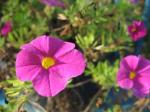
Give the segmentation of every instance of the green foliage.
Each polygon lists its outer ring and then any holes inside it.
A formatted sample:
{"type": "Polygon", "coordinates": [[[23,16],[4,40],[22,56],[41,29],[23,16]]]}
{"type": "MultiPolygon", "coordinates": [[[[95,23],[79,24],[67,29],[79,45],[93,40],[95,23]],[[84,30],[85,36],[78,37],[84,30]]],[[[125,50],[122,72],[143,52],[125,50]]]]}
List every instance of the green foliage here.
{"type": "Polygon", "coordinates": [[[28,82],[24,83],[26,82],[22,82],[16,79],[12,79],[8,80],[5,81],[1,82],[0,83],[0,87],[2,87],[5,91],[5,93],[9,102],[10,103],[6,105],[2,108],[1,106],[0,111],[9,112],[14,112],[21,106],[26,102],[27,102],[29,97],[32,93],[32,88],[31,83],[28,82]]]}
{"type": "Polygon", "coordinates": [[[97,45],[97,41],[95,41],[95,38],[93,33],[89,33],[87,36],[83,36],[83,38],[81,35],[77,35],[76,37],[76,41],[80,48],[84,51],[85,50],[86,52],[87,49],[95,47],[97,45]]]}
{"type": "MultiPolygon", "coordinates": [[[[40,10],[36,7],[35,9],[30,3],[23,2],[22,0],[10,0],[4,4],[6,5],[2,11],[2,12],[4,16],[2,17],[2,21],[6,21],[8,20],[12,21],[13,25],[13,30],[8,37],[8,41],[13,47],[18,48],[27,41],[28,41],[37,36],[43,34],[43,33],[48,31],[47,20],[46,14],[45,16],[43,12],[42,13],[37,10],[40,10]],[[44,17],[40,16],[43,15],[44,15],[44,17]]],[[[32,1],[33,5],[36,4],[41,4],[36,0],[34,0],[32,1]]]]}
{"type": "Polygon", "coordinates": [[[120,105],[115,105],[111,108],[106,110],[106,112],[121,112],[122,111],[120,105]]]}
{"type": "Polygon", "coordinates": [[[101,85],[102,87],[103,88],[108,89],[112,87],[116,87],[116,76],[118,68],[118,61],[115,61],[113,65],[106,61],[102,62],[98,62],[98,64],[96,65],[92,64],[94,63],[89,63],[87,68],[89,69],[85,72],[88,74],[92,74],[92,76],[95,82],[101,85]]]}
{"type": "Polygon", "coordinates": [[[5,40],[6,39],[0,36],[0,48],[3,48],[4,46],[5,40]]]}

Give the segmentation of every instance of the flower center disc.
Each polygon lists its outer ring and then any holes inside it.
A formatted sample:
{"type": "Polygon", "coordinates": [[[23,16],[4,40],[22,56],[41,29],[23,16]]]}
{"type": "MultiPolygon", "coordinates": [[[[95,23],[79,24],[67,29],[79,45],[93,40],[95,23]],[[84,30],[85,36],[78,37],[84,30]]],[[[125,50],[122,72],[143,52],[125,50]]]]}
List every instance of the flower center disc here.
{"type": "Polygon", "coordinates": [[[134,72],[130,72],[129,77],[132,81],[136,76],[136,73],[134,72]]]}
{"type": "Polygon", "coordinates": [[[135,32],[138,30],[135,28],[134,28],[130,31],[135,32]]]}
{"type": "Polygon", "coordinates": [[[52,66],[55,65],[55,60],[53,58],[49,57],[44,57],[46,58],[43,58],[41,63],[43,68],[47,69],[52,66]]]}

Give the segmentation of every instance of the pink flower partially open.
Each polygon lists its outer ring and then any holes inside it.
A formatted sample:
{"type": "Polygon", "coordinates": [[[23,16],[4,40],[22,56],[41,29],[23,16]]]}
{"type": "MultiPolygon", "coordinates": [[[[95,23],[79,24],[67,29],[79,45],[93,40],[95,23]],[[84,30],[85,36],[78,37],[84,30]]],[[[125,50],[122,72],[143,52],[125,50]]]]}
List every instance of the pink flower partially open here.
{"type": "Polygon", "coordinates": [[[146,59],[141,56],[137,56],[131,55],[129,56],[128,56],[121,60],[120,65],[120,66],[117,77],[117,82],[120,87],[126,89],[131,89],[137,97],[144,97],[150,93],[150,61],[146,59]]]}
{"type": "Polygon", "coordinates": [[[144,24],[144,22],[140,21],[133,21],[133,23],[132,24],[128,26],[128,30],[129,34],[134,42],[135,41],[136,41],[140,39],[145,37],[146,36],[148,31],[147,30],[147,29],[144,24]]]}
{"type": "Polygon", "coordinates": [[[54,96],[56,95],[64,89],[67,85],[68,80],[69,80],[74,77],[81,75],[84,71],[86,63],[83,54],[79,51],[75,49],[74,50],[75,46],[74,44],[69,42],[65,42],[57,38],[50,37],[45,35],[41,36],[40,36],[33,40],[29,43],[22,46],[21,51],[17,54],[16,63],[16,73],[18,78],[22,81],[32,81],[34,89],[38,92],[37,93],[43,96],[54,96]]]}
{"type": "Polygon", "coordinates": [[[49,6],[53,6],[64,7],[64,3],[59,0],[40,0],[41,2],[42,3],[43,3],[49,6]]]}
{"type": "Polygon", "coordinates": [[[6,37],[8,34],[8,33],[12,31],[12,23],[9,21],[7,21],[2,28],[0,32],[2,36],[6,37]]]}

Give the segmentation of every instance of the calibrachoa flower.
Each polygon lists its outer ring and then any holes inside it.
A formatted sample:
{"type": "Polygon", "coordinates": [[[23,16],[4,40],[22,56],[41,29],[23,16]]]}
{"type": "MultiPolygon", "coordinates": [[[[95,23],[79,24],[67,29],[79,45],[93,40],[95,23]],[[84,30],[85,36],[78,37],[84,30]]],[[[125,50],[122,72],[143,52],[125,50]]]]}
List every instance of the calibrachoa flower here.
{"type": "Polygon", "coordinates": [[[64,3],[59,0],[40,0],[41,2],[49,6],[53,6],[64,7],[64,3]]]}
{"type": "Polygon", "coordinates": [[[81,52],[75,49],[74,50],[75,46],[74,44],[69,42],[65,42],[57,38],[50,37],[45,35],[38,37],[30,42],[31,43],[26,44],[21,47],[21,51],[17,54],[16,63],[16,73],[18,78],[22,81],[32,81],[34,89],[38,92],[37,93],[43,96],[54,96],[63,90],[67,85],[68,80],[69,80],[74,77],[81,75],[84,71],[85,67],[85,61],[84,57],[81,52]]]}
{"type": "Polygon", "coordinates": [[[12,23],[9,21],[7,21],[2,28],[0,32],[2,36],[6,37],[8,34],[8,33],[12,31],[12,23]]]}
{"type": "Polygon", "coordinates": [[[148,32],[146,27],[145,26],[143,21],[133,21],[133,23],[132,24],[128,26],[128,30],[129,34],[134,42],[135,41],[136,41],[140,39],[145,37],[147,35],[147,31],[148,32]]]}
{"type": "Polygon", "coordinates": [[[120,66],[117,77],[117,82],[120,87],[126,89],[131,89],[136,96],[139,97],[144,97],[150,93],[150,61],[141,56],[137,56],[131,55],[129,56],[128,56],[121,60],[120,65],[120,66]]]}

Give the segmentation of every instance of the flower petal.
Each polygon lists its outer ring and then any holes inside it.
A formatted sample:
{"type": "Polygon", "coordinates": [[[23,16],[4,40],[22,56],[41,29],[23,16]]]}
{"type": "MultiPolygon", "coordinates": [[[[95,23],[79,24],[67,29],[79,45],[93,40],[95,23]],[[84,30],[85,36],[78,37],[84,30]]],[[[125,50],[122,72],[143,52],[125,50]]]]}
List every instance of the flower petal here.
{"type": "Polygon", "coordinates": [[[64,7],[65,6],[64,3],[59,0],[40,0],[41,2],[42,3],[43,3],[49,6],[55,6],[64,7]]]}
{"type": "Polygon", "coordinates": [[[52,69],[62,76],[63,77],[67,78],[69,79],[77,76],[82,74],[84,71],[86,65],[84,57],[80,51],[79,53],[79,51],[75,49],[73,50],[70,52],[69,52],[62,56],[58,58],[58,60],[60,63],[56,65],[52,68],[50,69],[52,69]]]}
{"type": "Polygon", "coordinates": [[[46,54],[42,52],[38,49],[33,46],[29,43],[30,44],[25,44],[21,46],[21,49],[32,53],[35,54],[41,59],[44,58],[42,57],[46,55],[46,54]]]}
{"type": "Polygon", "coordinates": [[[11,21],[7,21],[2,28],[0,32],[1,35],[5,37],[9,34],[8,33],[12,31],[12,25],[11,21]]]}
{"type": "Polygon", "coordinates": [[[131,89],[133,86],[133,80],[132,82],[129,78],[130,69],[129,66],[126,61],[125,59],[122,59],[120,63],[120,67],[117,75],[117,82],[120,87],[126,89],[131,89]]]}
{"type": "Polygon", "coordinates": [[[126,71],[123,67],[119,69],[117,77],[117,82],[120,87],[124,89],[131,89],[133,86],[133,81],[129,79],[128,74],[129,74],[128,71],[126,71]]]}
{"type": "Polygon", "coordinates": [[[57,75],[57,72],[51,70],[50,73],[49,79],[50,81],[51,95],[54,96],[58,94],[60,92],[66,88],[67,84],[67,79],[66,78],[62,78],[58,73],[57,75]]]}
{"type": "Polygon", "coordinates": [[[26,66],[18,67],[16,69],[16,74],[18,78],[22,81],[31,81],[38,75],[41,70],[41,67],[40,67],[36,65],[28,65],[30,66],[26,66]]]}
{"type": "Polygon", "coordinates": [[[131,70],[127,63],[125,59],[122,59],[120,63],[120,67],[118,71],[117,78],[117,82],[120,83],[118,82],[125,79],[129,79],[129,75],[131,70]]]}
{"type": "Polygon", "coordinates": [[[51,91],[50,84],[49,75],[48,71],[44,70],[42,70],[32,82],[34,88],[39,95],[44,96],[48,96],[46,97],[51,96],[52,96],[51,91]]]}
{"type": "Polygon", "coordinates": [[[118,84],[121,88],[126,89],[131,89],[133,86],[133,82],[129,79],[125,78],[127,79],[119,80],[118,79],[118,84]]]}
{"type": "Polygon", "coordinates": [[[133,90],[134,94],[138,97],[143,97],[147,96],[150,92],[150,82],[148,78],[144,77],[138,77],[136,81],[135,79],[136,82],[134,82],[134,86],[132,90],[133,90]]]}
{"type": "Polygon", "coordinates": [[[62,55],[72,50],[75,46],[73,43],[65,42],[57,38],[50,37],[45,35],[38,37],[32,41],[31,40],[31,45],[32,45],[38,49],[42,51],[41,52],[45,53],[49,56],[51,56],[55,55],[57,57],[62,55]]]}
{"type": "Polygon", "coordinates": [[[31,65],[40,65],[41,63],[40,59],[36,54],[29,52],[26,50],[22,50],[17,54],[16,61],[16,68],[19,67],[31,65]]]}
{"type": "Polygon", "coordinates": [[[130,55],[124,58],[124,59],[127,63],[131,70],[134,71],[137,69],[139,61],[139,57],[132,55],[130,55]]]}
{"type": "Polygon", "coordinates": [[[139,39],[142,37],[146,36],[148,31],[146,30],[148,29],[145,28],[141,29],[141,31],[139,31],[137,35],[139,36],[139,39]]]}
{"type": "Polygon", "coordinates": [[[40,61],[39,56],[38,58],[35,54],[25,51],[27,50],[22,50],[17,54],[16,63],[16,74],[19,79],[23,81],[31,80],[35,79],[33,78],[38,75],[38,73],[41,69],[40,61]]]}
{"type": "Polygon", "coordinates": [[[68,42],[64,42],[62,46],[58,49],[57,48],[57,52],[55,52],[54,57],[58,58],[59,57],[66,54],[68,52],[69,52],[75,48],[75,44],[68,42]]]}
{"type": "Polygon", "coordinates": [[[33,81],[33,86],[35,90],[36,90],[39,95],[48,97],[49,96],[54,96],[58,94],[60,92],[65,88],[67,84],[67,80],[64,79],[59,76],[59,75],[52,71],[49,72],[44,70],[43,71],[39,73],[39,74],[33,81]]]}
{"type": "Polygon", "coordinates": [[[143,21],[133,21],[133,23],[132,24],[128,26],[128,30],[129,34],[131,37],[133,41],[135,41],[140,40],[140,39],[145,37],[147,35],[147,31],[148,32],[146,27],[145,26],[143,21]]]}
{"type": "Polygon", "coordinates": [[[143,81],[143,83],[147,84],[147,86],[148,84],[150,88],[150,66],[149,66],[139,72],[139,77],[138,78],[143,81]]]}
{"type": "Polygon", "coordinates": [[[139,58],[139,63],[137,68],[137,72],[140,74],[143,74],[143,72],[147,72],[148,75],[150,72],[150,61],[141,56],[139,56],[140,60],[139,58]]]}

